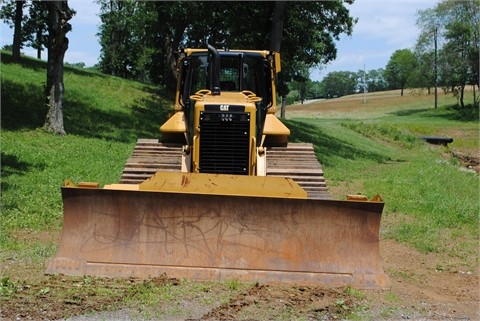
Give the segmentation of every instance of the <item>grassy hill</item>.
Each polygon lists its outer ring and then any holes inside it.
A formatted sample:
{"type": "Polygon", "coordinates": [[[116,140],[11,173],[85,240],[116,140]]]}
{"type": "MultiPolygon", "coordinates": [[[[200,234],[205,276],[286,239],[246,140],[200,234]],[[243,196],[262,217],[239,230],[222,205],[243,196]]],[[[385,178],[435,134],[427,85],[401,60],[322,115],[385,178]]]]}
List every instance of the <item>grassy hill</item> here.
{"type": "MultiPolygon", "coordinates": [[[[65,93],[64,120],[66,133],[73,135],[91,138],[99,138],[122,142],[134,142],[137,136],[146,137],[155,137],[159,135],[158,125],[164,121],[169,109],[173,105],[171,99],[167,98],[157,87],[78,69],[66,67],[64,75],[65,93]]],[[[3,129],[15,131],[36,129],[42,126],[46,115],[46,108],[44,94],[44,87],[46,80],[45,62],[25,57],[21,65],[10,63],[11,56],[2,50],[2,117],[1,124],[3,129]]]]}
{"type": "MultiPolygon", "coordinates": [[[[433,252],[453,258],[472,271],[478,266],[478,251],[479,175],[456,156],[463,155],[463,160],[479,159],[479,133],[478,110],[459,110],[453,107],[456,100],[449,95],[440,95],[440,106],[436,111],[432,106],[433,96],[407,94],[403,97],[391,93],[369,94],[367,104],[360,95],[302,105],[288,106],[286,124],[292,130],[291,141],[313,142],[318,157],[323,165],[327,182],[334,198],[341,199],[347,193],[362,193],[371,197],[378,193],[386,202],[381,231],[382,238],[396,240],[425,253],[433,252]],[[429,145],[417,137],[424,135],[449,136],[455,141],[447,147],[429,145]]],[[[33,241],[19,237],[27,233],[59,233],[62,225],[62,210],[60,187],[64,179],[76,181],[95,181],[102,184],[118,182],[125,161],[131,153],[137,138],[159,138],[158,128],[171,110],[173,100],[160,89],[153,86],[74,68],[65,68],[65,124],[66,136],[56,136],[41,129],[46,113],[43,91],[46,76],[45,63],[34,59],[24,58],[22,64],[11,64],[9,54],[2,51],[1,74],[1,174],[0,263],[11,261],[37,262],[42,266],[46,259],[54,255],[58,244],[50,238],[33,241]]]]}
{"type": "Polygon", "coordinates": [[[68,134],[65,138],[47,133],[41,129],[47,112],[44,96],[44,86],[46,78],[45,62],[25,57],[21,65],[10,63],[10,55],[2,51],[1,105],[2,165],[2,239],[8,238],[9,231],[19,229],[47,229],[61,224],[62,213],[59,189],[64,179],[69,178],[76,181],[98,181],[103,184],[111,182],[117,182],[125,162],[132,150],[137,137],[155,138],[160,136],[158,127],[166,118],[172,103],[156,87],[73,68],[66,68],[64,77],[65,89],[64,117],[65,129],[68,134]]]}

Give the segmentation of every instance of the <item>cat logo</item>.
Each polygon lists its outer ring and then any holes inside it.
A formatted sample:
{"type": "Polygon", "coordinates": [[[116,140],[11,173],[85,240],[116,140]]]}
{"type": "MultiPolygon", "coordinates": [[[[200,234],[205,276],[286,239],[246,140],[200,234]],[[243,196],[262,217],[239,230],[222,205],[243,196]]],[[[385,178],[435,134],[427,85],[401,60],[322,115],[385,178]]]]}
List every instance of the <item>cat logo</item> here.
{"type": "Polygon", "coordinates": [[[220,111],[229,111],[229,105],[220,105],[220,111]]]}

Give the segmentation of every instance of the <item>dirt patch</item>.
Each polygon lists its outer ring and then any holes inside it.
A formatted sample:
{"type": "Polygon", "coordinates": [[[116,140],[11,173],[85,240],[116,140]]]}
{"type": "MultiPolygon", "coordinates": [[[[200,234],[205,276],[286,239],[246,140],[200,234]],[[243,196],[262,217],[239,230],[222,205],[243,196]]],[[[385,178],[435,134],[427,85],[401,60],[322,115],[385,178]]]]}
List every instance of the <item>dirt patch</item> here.
{"type": "Polygon", "coordinates": [[[453,157],[454,157],[459,160],[462,165],[466,168],[475,171],[476,173],[480,173],[480,156],[476,155],[467,154],[462,152],[456,151],[452,151],[451,153],[453,157]]]}
{"type": "Polygon", "coordinates": [[[457,258],[430,253],[424,254],[392,240],[381,240],[381,253],[384,268],[391,280],[391,288],[387,290],[361,291],[349,288],[327,289],[314,286],[275,284],[251,284],[181,281],[164,276],[150,280],[55,276],[43,275],[43,265],[34,266],[17,262],[2,266],[2,275],[11,277],[2,279],[1,288],[2,301],[0,314],[3,320],[54,320],[81,315],[88,315],[80,320],[115,320],[119,315],[112,312],[113,317],[108,319],[108,311],[126,310],[133,317],[124,319],[161,320],[332,320],[347,319],[386,320],[408,319],[423,320],[480,320],[479,307],[480,302],[478,257],[474,268],[457,258]],[[147,304],[150,295],[154,296],[159,302],[147,304]]]}
{"type": "Polygon", "coordinates": [[[278,319],[284,319],[288,318],[293,319],[305,318],[310,319],[335,319],[346,315],[348,311],[352,307],[359,306],[362,302],[361,298],[349,297],[348,293],[309,286],[288,286],[276,284],[276,285],[269,284],[265,285],[256,284],[255,286],[239,295],[228,302],[212,310],[201,317],[201,320],[243,320],[247,319],[268,320],[274,316],[278,319]]]}
{"type": "Polygon", "coordinates": [[[419,314],[415,317],[424,317],[434,320],[480,320],[479,307],[480,301],[478,259],[474,269],[465,265],[459,258],[445,257],[432,253],[424,254],[391,240],[383,240],[381,244],[381,253],[384,263],[384,267],[392,282],[391,293],[396,295],[402,303],[400,306],[411,307],[413,313],[419,314]]]}
{"type": "Polygon", "coordinates": [[[420,319],[437,320],[479,320],[479,285],[478,270],[474,272],[464,268],[458,268],[456,264],[447,270],[440,268],[445,265],[444,259],[434,254],[424,254],[391,240],[382,241],[381,252],[384,262],[384,266],[391,279],[391,290],[357,291],[352,289],[330,290],[317,287],[274,285],[257,285],[228,302],[203,316],[201,320],[243,320],[247,319],[270,320],[273,315],[275,319],[289,319],[281,317],[289,310],[288,317],[292,319],[320,320],[333,320],[345,318],[364,317],[375,320],[420,319]]]}

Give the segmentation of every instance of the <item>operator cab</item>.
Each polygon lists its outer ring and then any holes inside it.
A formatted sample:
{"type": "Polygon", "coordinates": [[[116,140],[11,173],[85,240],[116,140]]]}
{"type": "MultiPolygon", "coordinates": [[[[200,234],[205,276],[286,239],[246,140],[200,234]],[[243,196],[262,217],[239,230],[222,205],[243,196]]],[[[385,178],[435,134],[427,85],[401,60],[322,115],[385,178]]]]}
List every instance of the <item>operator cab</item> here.
{"type": "MultiPolygon", "coordinates": [[[[251,91],[261,98],[260,109],[266,110],[273,104],[272,93],[272,73],[269,60],[256,52],[219,51],[220,61],[220,66],[219,81],[220,91],[232,92],[251,91]]],[[[184,58],[182,68],[180,95],[181,101],[185,104],[189,104],[189,97],[198,91],[204,89],[210,89],[212,86],[212,81],[208,71],[213,70],[210,64],[212,60],[208,52],[195,52],[184,58]]]]}

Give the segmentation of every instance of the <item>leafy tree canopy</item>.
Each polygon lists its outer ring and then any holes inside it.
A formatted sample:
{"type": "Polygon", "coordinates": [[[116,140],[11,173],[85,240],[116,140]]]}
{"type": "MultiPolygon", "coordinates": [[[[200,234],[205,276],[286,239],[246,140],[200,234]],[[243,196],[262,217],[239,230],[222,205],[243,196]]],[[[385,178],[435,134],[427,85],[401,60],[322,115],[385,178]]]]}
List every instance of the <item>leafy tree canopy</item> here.
{"type": "MultiPolygon", "coordinates": [[[[474,85],[478,90],[480,83],[479,67],[480,27],[480,2],[476,0],[442,0],[433,8],[418,12],[417,24],[421,30],[415,49],[420,65],[419,70],[423,71],[423,74],[427,80],[427,86],[431,86],[438,81],[443,87],[445,91],[451,91],[458,95],[460,105],[464,107],[463,96],[464,89],[467,84],[474,85]],[[438,75],[433,77],[429,69],[438,70],[438,75]],[[438,52],[434,50],[438,45],[438,52]]],[[[478,100],[474,92],[474,106],[478,100]]]]}
{"type": "Polygon", "coordinates": [[[179,47],[205,47],[207,42],[218,48],[253,49],[279,50],[282,55],[282,79],[287,82],[305,76],[303,71],[320,64],[326,63],[336,58],[335,42],[342,33],[351,34],[356,20],[351,17],[345,4],[350,4],[354,1],[312,1],[279,3],[275,2],[229,2],[225,1],[213,2],[149,2],[100,0],[102,25],[99,33],[102,47],[101,66],[103,71],[127,77],[139,78],[141,74],[146,79],[162,84],[167,84],[171,81],[172,61],[172,53],[179,47]],[[281,39],[275,38],[275,29],[281,26],[281,39]],[[280,20],[281,24],[274,24],[280,20]]]}
{"type": "Polygon", "coordinates": [[[415,56],[411,50],[407,49],[400,49],[402,50],[397,50],[393,53],[388,62],[385,71],[385,77],[390,84],[394,88],[401,88],[401,94],[403,97],[403,90],[406,86],[408,80],[410,79],[414,72],[416,67],[416,60],[415,56]]]}

